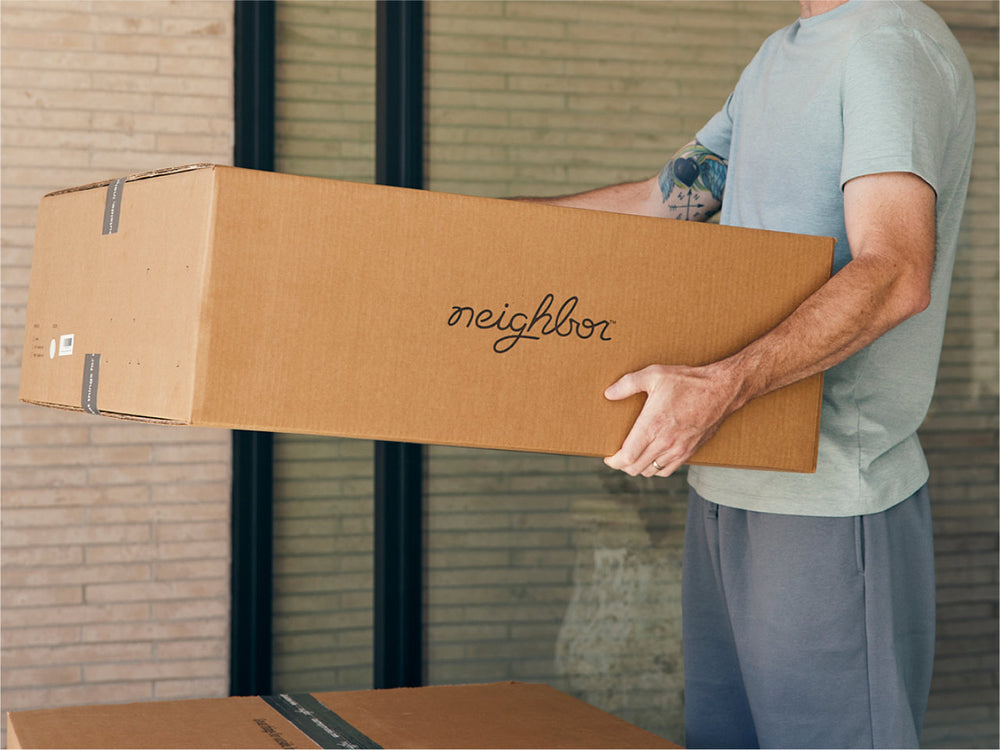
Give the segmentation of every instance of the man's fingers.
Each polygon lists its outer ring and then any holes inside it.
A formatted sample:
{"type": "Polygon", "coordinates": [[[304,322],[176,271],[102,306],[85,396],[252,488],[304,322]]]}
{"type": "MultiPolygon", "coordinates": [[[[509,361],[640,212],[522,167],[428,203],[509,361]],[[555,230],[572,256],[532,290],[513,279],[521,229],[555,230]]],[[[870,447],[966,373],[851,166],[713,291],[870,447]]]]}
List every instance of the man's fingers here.
{"type": "Polygon", "coordinates": [[[671,475],[683,462],[676,459],[676,454],[673,450],[650,444],[636,458],[635,454],[630,454],[625,447],[614,455],[605,459],[605,463],[611,468],[617,469],[634,476],[650,477],[655,476],[665,477],[671,475]]]}
{"type": "Polygon", "coordinates": [[[646,405],[630,431],[618,452],[604,460],[609,467],[621,470],[633,476],[651,476],[665,469],[672,459],[674,453],[667,439],[669,433],[657,428],[658,422],[649,412],[649,401],[646,405]],[[660,468],[653,465],[654,460],[658,463],[660,468]]]}

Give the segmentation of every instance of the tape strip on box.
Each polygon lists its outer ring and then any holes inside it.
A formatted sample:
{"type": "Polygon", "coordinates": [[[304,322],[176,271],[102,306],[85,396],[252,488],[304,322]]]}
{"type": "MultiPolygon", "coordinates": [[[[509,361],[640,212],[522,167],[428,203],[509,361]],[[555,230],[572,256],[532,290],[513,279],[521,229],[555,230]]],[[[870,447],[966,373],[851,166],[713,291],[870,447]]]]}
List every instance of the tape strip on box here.
{"type": "Polygon", "coordinates": [[[112,181],[108,184],[102,230],[102,235],[114,234],[118,232],[119,222],[121,211],[123,194],[126,178],[122,177],[112,181]]]}
{"type": "Polygon", "coordinates": [[[84,411],[94,415],[100,415],[97,405],[97,396],[99,380],[100,360],[102,356],[98,353],[87,353],[85,356],[81,395],[81,405],[84,411]]]}
{"type": "Polygon", "coordinates": [[[365,748],[382,748],[378,744],[362,733],[333,711],[309,694],[281,694],[274,696],[262,696],[263,700],[273,707],[297,728],[305,734],[321,748],[344,749],[349,750],[365,748]]]}

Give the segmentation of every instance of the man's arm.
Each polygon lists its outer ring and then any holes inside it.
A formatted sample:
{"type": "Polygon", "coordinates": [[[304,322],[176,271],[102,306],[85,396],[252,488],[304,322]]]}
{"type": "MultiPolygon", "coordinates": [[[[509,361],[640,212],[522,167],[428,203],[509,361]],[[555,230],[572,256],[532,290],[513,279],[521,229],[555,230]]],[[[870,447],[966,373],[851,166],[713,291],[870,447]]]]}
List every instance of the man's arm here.
{"type": "Polygon", "coordinates": [[[605,463],[633,475],[666,476],[673,472],[716,432],[723,420],[747,401],[824,370],[839,363],[909,317],[927,308],[935,249],[935,194],[930,186],[912,173],[890,173],[860,177],[848,182],[844,189],[845,222],[853,259],[775,329],[732,356],[704,367],[653,366],[626,375],[606,390],[608,399],[619,400],[645,391],[647,401],[621,449],[605,463]]]}
{"type": "Polygon", "coordinates": [[[657,176],[642,181],[618,184],[578,194],[551,198],[520,198],[524,200],[562,206],[685,220],[705,221],[721,208],[727,169],[726,161],[694,140],[680,149],[667,163],[657,176]]]}

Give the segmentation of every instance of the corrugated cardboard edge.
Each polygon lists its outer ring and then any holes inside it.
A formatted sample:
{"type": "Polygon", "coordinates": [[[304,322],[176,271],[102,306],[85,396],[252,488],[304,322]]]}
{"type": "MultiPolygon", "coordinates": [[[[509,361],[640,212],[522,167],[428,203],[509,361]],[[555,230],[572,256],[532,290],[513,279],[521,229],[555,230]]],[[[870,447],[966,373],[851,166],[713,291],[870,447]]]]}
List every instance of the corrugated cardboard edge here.
{"type": "MultiPolygon", "coordinates": [[[[215,169],[218,165],[211,163],[196,163],[186,165],[170,167],[125,175],[126,182],[130,182],[152,178],[160,176],[202,169],[215,169]]],[[[80,186],[65,188],[48,193],[43,197],[55,196],[68,193],[80,192],[97,188],[106,187],[119,178],[110,178],[80,186]]]]}
{"type": "MultiPolygon", "coordinates": [[[[115,412],[100,410],[100,416],[113,418],[128,421],[171,426],[193,426],[190,422],[186,421],[115,412]]],[[[83,414],[87,413],[83,408],[74,406],[21,398],[21,403],[51,408],[83,414]]]]}
{"type": "Polygon", "coordinates": [[[819,377],[818,397],[816,404],[816,410],[813,459],[812,465],[809,470],[801,473],[816,473],[818,468],[819,450],[821,435],[822,410],[825,385],[825,372],[820,372],[819,377]]]}
{"type": "MultiPolygon", "coordinates": [[[[826,371],[821,371],[817,376],[819,381],[818,386],[818,397],[816,401],[814,444],[813,460],[811,469],[801,473],[816,473],[818,469],[819,449],[821,434],[822,413],[825,389],[825,375],[826,371]]],[[[828,241],[829,245],[830,266],[828,272],[828,278],[832,278],[834,274],[834,265],[837,239],[830,237],[825,237],[828,241]]]]}

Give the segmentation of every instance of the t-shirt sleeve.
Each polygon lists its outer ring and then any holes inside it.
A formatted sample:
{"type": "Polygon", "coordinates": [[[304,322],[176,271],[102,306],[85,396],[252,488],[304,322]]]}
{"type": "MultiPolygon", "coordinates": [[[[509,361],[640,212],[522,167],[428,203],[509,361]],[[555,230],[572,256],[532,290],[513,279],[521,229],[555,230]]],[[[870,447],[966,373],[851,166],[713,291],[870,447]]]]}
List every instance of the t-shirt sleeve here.
{"type": "Polygon", "coordinates": [[[733,125],[733,120],[730,109],[733,99],[733,94],[730,94],[723,108],[710,119],[696,134],[697,141],[711,151],[725,160],[729,159],[733,125]]]}
{"type": "Polygon", "coordinates": [[[886,27],[868,33],[853,45],[845,64],[842,88],[844,145],[841,169],[841,186],[854,177],[887,172],[908,172],[916,174],[938,192],[943,158],[954,112],[954,73],[933,41],[914,29],[886,27]]]}

